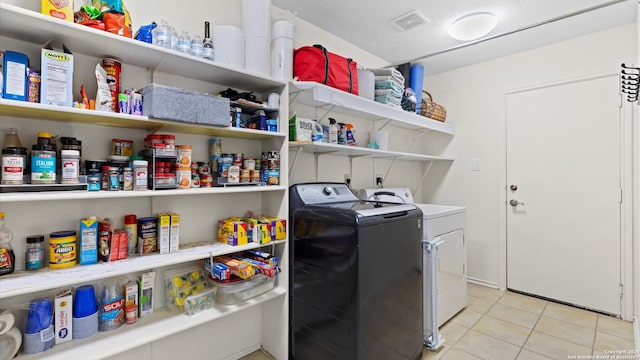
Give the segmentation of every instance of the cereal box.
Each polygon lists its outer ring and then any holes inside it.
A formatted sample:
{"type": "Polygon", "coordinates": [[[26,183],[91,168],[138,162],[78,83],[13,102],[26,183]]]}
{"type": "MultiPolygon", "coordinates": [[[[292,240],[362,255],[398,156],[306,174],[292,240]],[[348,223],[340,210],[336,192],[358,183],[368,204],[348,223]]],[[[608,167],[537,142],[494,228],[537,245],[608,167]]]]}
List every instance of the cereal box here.
{"type": "Polygon", "coordinates": [[[74,15],[73,8],[74,10],[73,0],[41,0],[41,13],[45,15],[51,16],[63,20],[73,22],[74,20],[74,15]]]}

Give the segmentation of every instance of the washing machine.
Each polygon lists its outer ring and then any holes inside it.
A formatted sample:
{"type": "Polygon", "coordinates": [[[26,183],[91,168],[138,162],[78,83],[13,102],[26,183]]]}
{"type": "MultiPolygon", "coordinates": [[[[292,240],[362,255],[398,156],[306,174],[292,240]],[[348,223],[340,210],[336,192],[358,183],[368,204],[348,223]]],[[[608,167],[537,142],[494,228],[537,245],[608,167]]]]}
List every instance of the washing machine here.
{"type": "Polygon", "coordinates": [[[467,306],[466,251],[466,246],[464,238],[464,231],[466,212],[466,207],[414,203],[413,197],[409,188],[376,188],[374,189],[361,189],[358,195],[359,199],[367,200],[403,203],[412,203],[422,210],[424,222],[423,231],[423,262],[424,266],[423,281],[423,290],[424,308],[423,319],[424,335],[423,342],[430,348],[435,350],[441,346],[444,340],[438,332],[438,328],[467,306]]]}
{"type": "Polygon", "coordinates": [[[290,186],[289,303],[289,360],[417,360],[422,358],[422,267],[420,251],[420,241],[423,231],[423,214],[416,205],[359,200],[344,183],[307,183],[290,186]]]}

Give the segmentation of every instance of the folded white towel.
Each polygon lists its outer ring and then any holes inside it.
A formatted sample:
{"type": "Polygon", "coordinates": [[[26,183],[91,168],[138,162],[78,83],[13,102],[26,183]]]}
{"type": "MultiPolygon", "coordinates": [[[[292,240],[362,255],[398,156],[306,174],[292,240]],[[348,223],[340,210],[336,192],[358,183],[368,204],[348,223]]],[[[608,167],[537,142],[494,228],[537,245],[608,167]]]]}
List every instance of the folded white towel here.
{"type": "Polygon", "coordinates": [[[394,79],[404,86],[405,79],[401,72],[394,68],[379,68],[375,69],[366,69],[370,71],[371,71],[377,76],[390,76],[394,78],[394,79]]]}

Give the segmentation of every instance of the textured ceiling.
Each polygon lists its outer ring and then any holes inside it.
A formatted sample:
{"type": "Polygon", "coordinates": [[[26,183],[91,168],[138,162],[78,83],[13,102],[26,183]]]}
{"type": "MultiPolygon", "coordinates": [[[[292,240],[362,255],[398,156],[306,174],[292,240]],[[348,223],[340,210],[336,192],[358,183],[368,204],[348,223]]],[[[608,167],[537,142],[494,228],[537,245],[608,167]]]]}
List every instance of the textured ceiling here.
{"type": "Polygon", "coordinates": [[[637,0],[612,1],[594,0],[396,0],[272,0],[272,4],[280,8],[290,10],[300,18],[321,28],[393,64],[398,64],[411,61],[425,63],[425,71],[432,74],[570,38],[635,21],[637,0]],[[465,42],[452,39],[447,34],[448,26],[460,16],[479,11],[486,11],[495,14],[499,21],[497,27],[485,37],[495,38],[465,47],[465,42]],[[418,10],[430,21],[403,32],[390,21],[413,10],[418,10]],[[558,19],[553,22],[539,26],[533,26],[551,19],[558,19]],[[597,10],[582,11],[606,4],[597,10]],[[579,12],[583,12],[578,15],[568,16],[579,12]]]}

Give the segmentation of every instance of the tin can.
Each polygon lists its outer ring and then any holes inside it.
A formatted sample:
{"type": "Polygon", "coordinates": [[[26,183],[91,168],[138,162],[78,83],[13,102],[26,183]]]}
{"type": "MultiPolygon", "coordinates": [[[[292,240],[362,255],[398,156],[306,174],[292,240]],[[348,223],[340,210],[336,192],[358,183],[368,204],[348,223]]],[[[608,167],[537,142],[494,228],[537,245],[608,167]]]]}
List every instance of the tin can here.
{"type": "Polygon", "coordinates": [[[213,178],[211,174],[202,174],[201,173],[200,178],[201,187],[212,187],[213,185],[213,178]]]}
{"type": "Polygon", "coordinates": [[[123,156],[130,157],[133,153],[133,140],[117,139],[112,139],[111,155],[119,156],[123,156]]]}
{"type": "Polygon", "coordinates": [[[222,147],[222,139],[220,138],[211,138],[209,141],[209,155],[221,155],[222,147]]]}
{"type": "Polygon", "coordinates": [[[112,97],[112,102],[114,105],[116,112],[120,112],[118,104],[118,96],[120,92],[120,84],[121,64],[118,60],[111,58],[106,58],[102,60],[102,65],[107,75],[107,82],[109,86],[112,97]]]}
{"type": "Polygon", "coordinates": [[[250,158],[246,158],[248,159],[244,159],[243,164],[243,168],[247,170],[255,170],[255,160],[250,158]]]}
{"type": "Polygon", "coordinates": [[[257,183],[261,182],[260,170],[250,170],[250,182],[257,183]]]}
{"type": "Polygon", "coordinates": [[[177,156],[176,165],[179,169],[190,169],[192,161],[191,162],[192,151],[192,147],[188,145],[176,145],[177,152],[177,156]]]}
{"type": "Polygon", "coordinates": [[[228,169],[232,164],[232,157],[228,154],[223,154],[221,158],[218,161],[218,172],[221,177],[226,177],[228,173],[228,169]],[[226,157],[224,156],[227,155],[226,157]]]}
{"type": "Polygon", "coordinates": [[[191,171],[189,170],[176,170],[176,175],[178,183],[178,188],[183,189],[187,189],[191,188],[191,171]]]}
{"type": "Polygon", "coordinates": [[[272,170],[279,170],[280,168],[280,155],[278,151],[269,151],[267,154],[267,169],[272,170]]]}
{"type": "Polygon", "coordinates": [[[250,170],[248,169],[242,169],[240,175],[240,183],[248,183],[251,179],[250,170]]]}
{"type": "Polygon", "coordinates": [[[49,238],[49,268],[66,268],[77,264],[77,255],[76,242],[77,238],[76,231],[70,230],[65,231],[61,231],[50,233],[49,238]]]}
{"type": "Polygon", "coordinates": [[[191,176],[191,187],[194,188],[200,188],[201,186],[201,180],[200,175],[196,174],[191,176]]]}
{"type": "Polygon", "coordinates": [[[244,156],[245,155],[240,153],[238,154],[232,154],[232,165],[241,167],[243,164],[244,156]]]}

